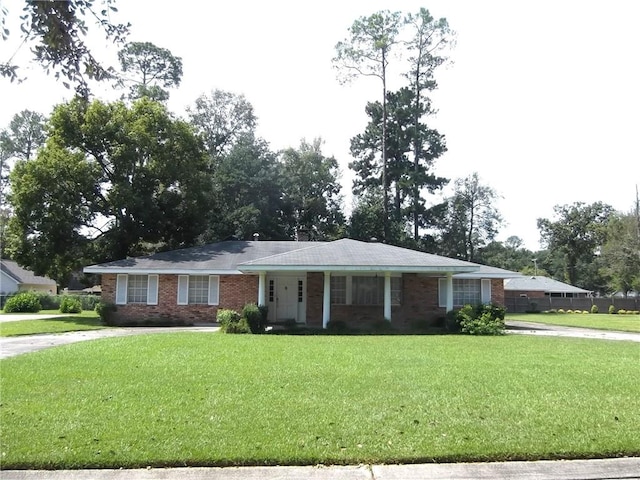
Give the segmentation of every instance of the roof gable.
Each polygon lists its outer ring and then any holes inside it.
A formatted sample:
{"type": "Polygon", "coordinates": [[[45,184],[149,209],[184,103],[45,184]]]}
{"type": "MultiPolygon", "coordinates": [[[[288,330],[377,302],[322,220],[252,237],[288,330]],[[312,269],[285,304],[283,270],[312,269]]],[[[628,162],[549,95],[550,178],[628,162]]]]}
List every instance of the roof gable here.
{"type": "Polygon", "coordinates": [[[0,267],[3,273],[4,273],[14,280],[19,284],[38,285],[56,285],[55,281],[47,277],[35,275],[33,272],[22,267],[12,260],[4,259],[0,261],[0,267]]]}

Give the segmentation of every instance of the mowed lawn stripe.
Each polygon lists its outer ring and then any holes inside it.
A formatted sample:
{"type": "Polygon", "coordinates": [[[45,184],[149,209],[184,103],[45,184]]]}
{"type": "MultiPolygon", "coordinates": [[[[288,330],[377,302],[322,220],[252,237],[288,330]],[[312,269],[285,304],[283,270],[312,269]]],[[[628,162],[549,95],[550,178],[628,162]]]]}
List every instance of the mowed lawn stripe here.
{"type": "Polygon", "coordinates": [[[640,351],[638,344],[561,338],[436,336],[245,336],[180,333],[99,340],[57,348],[1,361],[2,398],[2,468],[61,468],[181,465],[371,463],[552,458],[581,458],[640,454],[640,351]]]}

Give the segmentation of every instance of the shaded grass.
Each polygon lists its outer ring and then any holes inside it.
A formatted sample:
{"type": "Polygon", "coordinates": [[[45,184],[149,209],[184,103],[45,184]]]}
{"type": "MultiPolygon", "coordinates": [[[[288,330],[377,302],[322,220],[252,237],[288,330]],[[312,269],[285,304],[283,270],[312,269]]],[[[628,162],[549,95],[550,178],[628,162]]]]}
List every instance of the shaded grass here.
{"type": "Polygon", "coordinates": [[[603,457],[640,454],[640,381],[638,344],[561,338],[437,336],[242,336],[177,333],[98,340],[1,360],[2,402],[1,411],[3,468],[54,468],[339,463],[337,464],[603,457]]]}
{"type": "Polygon", "coordinates": [[[540,313],[507,313],[506,320],[514,320],[565,326],[610,330],[633,332],[640,332],[640,315],[602,314],[594,314],[566,313],[562,314],[540,313]]]}
{"type": "Polygon", "coordinates": [[[108,328],[104,326],[98,316],[93,311],[93,315],[86,314],[72,315],[61,317],[30,320],[21,320],[4,322],[0,322],[0,337],[5,337],[23,335],[28,335],[50,333],[60,333],[74,331],[94,330],[108,328]]]}

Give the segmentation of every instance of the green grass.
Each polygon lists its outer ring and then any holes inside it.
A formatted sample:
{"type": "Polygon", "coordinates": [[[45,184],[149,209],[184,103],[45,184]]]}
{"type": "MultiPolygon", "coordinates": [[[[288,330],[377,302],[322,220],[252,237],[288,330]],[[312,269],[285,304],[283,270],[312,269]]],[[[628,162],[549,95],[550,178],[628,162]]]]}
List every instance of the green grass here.
{"type": "Polygon", "coordinates": [[[608,457],[640,454],[640,373],[637,343],[522,336],[482,337],[458,336],[241,336],[214,334],[176,333],[97,340],[1,360],[2,404],[0,408],[2,468],[55,468],[283,464],[338,464],[608,457]]]}
{"type": "Polygon", "coordinates": [[[573,313],[569,314],[531,313],[523,313],[519,314],[511,313],[507,313],[506,320],[510,320],[531,322],[548,324],[566,326],[587,328],[633,332],[640,332],[640,315],[600,314],[585,314],[573,313]]]}
{"type": "Polygon", "coordinates": [[[0,322],[0,337],[49,333],[60,333],[74,331],[94,330],[108,328],[102,325],[100,320],[96,313],[89,311],[62,317],[28,320],[21,320],[4,322],[0,322]]]}

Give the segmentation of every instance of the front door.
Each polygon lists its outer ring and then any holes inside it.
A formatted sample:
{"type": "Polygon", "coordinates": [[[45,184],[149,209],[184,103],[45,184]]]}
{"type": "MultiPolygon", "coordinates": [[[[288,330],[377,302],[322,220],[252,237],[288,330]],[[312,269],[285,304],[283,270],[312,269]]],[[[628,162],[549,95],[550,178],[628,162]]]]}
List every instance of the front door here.
{"type": "Polygon", "coordinates": [[[277,277],[276,288],[276,321],[298,320],[298,304],[299,300],[298,295],[298,279],[295,277],[284,277],[277,277]]]}

